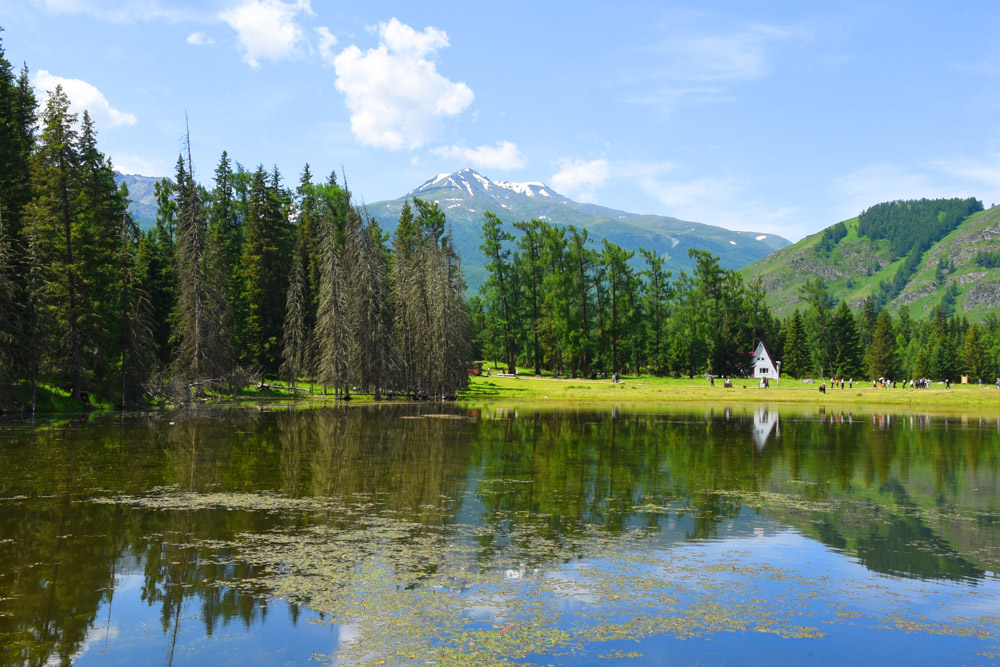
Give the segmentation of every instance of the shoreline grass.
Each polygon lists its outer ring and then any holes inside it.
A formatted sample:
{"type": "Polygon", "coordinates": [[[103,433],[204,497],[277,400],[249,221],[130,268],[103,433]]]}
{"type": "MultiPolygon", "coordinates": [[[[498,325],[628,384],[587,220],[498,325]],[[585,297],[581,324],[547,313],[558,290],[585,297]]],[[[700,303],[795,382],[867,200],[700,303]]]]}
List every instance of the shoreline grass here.
{"type": "Polygon", "coordinates": [[[733,379],[733,388],[725,388],[718,379],[714,386],[702,378],[679,379],[650,376],[624,376],[618,384],[606,379],[593,380],[556,378],[521,374],[517,376],[470,377],[470,386],[460,393],[459,401],[464,404],[526,405],[577,403],[647,405],[687,404],[691,406],[758,405],[778,407],[793,406],[811,409],[842,410],[846,409],[897,410],[937,414],[960,413],[1000,417],[1000,392],[992,385],[954,385],[949,389],[937,384],[928,389],[899,388],[895,389],[872,388],[871,382],[855,382],[853,388],[827,388],[825,393],[819,392],[820,380],[813,383],[788,379],[762,390],[754,379],[733,379]]]}
{"type": "MultiPolygon", "coordinates": [[[[838,412],[861,411],[992,417],[1000,419],[1000,391],[992,385],[954,385],[949,389],[936,383],[929,389],[874,389],[869,382],[855,382],[853,388],[828,388],[825,394],[819,391],[820,381],[813,382],[784,379],[779,386],[761,389],[754,379],[733,379],[733,388],[724,388],[720,379],[713,386],[703,378],[667,378],[649,375],[623,376],[618,384],[606,379],[557,378],[551,375],[536,376],[523,371],[518,375],[471,376],[469,386],[459,392],[457,404],[469,407],[520,407],[538,409],[569,409],[613,407],[645,411],[673,407],[687,410],[732,408],[744,411],[759,407],[793,409],[806,412],[838,412]]],[[[205,408],[245,406],[307,409],[312,407],[401,403],[413,405],[412,401],[374,401],[370,395],[354,394],[350,403],[335,399],[332,394],[322,394],[322,385],[314,385],[312,394],[308,393],[309,384],[299,384],[296,392],[281,382],[269,381],[262,387],[248,388],[235,397],[212,396],[200,402],[205,408]]],[[[46,386],[39,394],[38,415],[71,414],[91,414],[116,411],[116,406],[101,403],[82,409],[57,388],[46,386]]],[[[7,411],[7,416],[23,415],[23,409],[7,411]]],[[[149,406],[152,410],[177,408],[177,406],[149,406]]]]}

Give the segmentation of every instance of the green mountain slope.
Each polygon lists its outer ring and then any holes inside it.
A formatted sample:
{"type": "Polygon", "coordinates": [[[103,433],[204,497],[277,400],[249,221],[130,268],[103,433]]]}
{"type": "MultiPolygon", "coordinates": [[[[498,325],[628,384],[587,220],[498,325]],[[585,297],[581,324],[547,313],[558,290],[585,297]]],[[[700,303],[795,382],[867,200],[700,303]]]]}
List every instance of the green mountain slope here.
{"type": "Polygon", "coordinates": [[[570,225],[587,230],[593,240],[593,248],[600,248],[601,239],[606,239],[628,250],[636,251],[641,247],[658,252],[666,257],[664,268],[677,275],[682,269],[691,272],[693,263],[688,256],[689,247],[705,250],[720,257],[720,264],[726,268],[736,269],[763,258],[775,249],[787,246],[789,242],[780,236],[751,232],[738,232],[719,227],[662,216],[641,215],[573,201],[555,192],[543,183],[522,183],[494,182],[469,168],[450,174],[440,174],[401,198],[367,205],[368,214],[377,220],[385,231],[394,231],[404,202],[415,197],[436,202],[445,213],[462,261],[470,291],[476,291],[485,279],[484,259],[480,250],[483,213],[490,210],[508,225],[521,220],[536,219],[559,225],[570,225]]]}
{"type": "MultiPolygon", "coordinates": [[[[855,310],[870,296],[893,311],[906,304],[915,318],[929,317],[936,305],[953,301],[954,306],[975,322],[1000,305],[1000,269],[981,266],[976,261],[979,252],[1000,251],[1000,206],[963,218],[957,226],[941,238],[931,241],[926,249],[908,250],[914,253],[913,264],[906,269],[907,257],[900,255],[899,243],[886,238],[874,239],[859,234],[859,217],[844,221],[845,235],[831,244],[830,236],[836,225],[805,238],[741,270],[746,279],[753,280],[760,277],[767,292],[768,303],[775,313],[783,317],[804,306],[798,291],[807,280],[822,278],[834,299],[845,300],[855,310]],[[902,268],[898,291],[891,288],[902,268]]],[[[912,228],[926,225],[919,218],[908,221],[912,228]]]]}

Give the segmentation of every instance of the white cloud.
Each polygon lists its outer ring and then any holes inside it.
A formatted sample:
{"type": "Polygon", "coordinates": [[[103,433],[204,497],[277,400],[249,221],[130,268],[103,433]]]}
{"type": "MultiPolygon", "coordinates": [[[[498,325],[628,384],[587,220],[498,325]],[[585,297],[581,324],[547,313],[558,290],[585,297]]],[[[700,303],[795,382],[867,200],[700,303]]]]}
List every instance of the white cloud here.
{"type": "Polygon", "coordinates": [[[710,34],[679,30],[677,26],[672,26],[665,31],[655,45],[640,50],[641,63],[634,63],[620,79],[623,84],[636,88],[628,100],[634,103],[653,104],[670,107],[682,101],[717,102],[733,99],[727,91],[734,84],[759,80],[770,75],[772,68],[772,53],[778,44],[793,39],[808,38],[809,30],[762,25],[751,25],[741,29],[725,33],[717,32],[710,34]]]}
{"type": "Polygon", "coordinates": [[[215,44],[214,40],[203,32],[194,32],[189,35],[186,40],[188,44],[199,46],[205,46],[215,44]]]}
{"type": "Polygon", "coordinates": [[[673,210],[690,208],[693,204],[698,203],[711,199],[717,199],[735,188],[733,183],[713,178],[700,178],[685,182],[679,181],[661,181],[652,177],[648,177],[641,180],[640,184],[643,190],[673,210]]]}
{"type": "Polygon", "coordinates": [[[484,169],[510,170],[523,167],[525,163],[516,144],[506,141],[498,141],[496,147],[482,146],[471,148],[460,145],[432,149],[431,153],[443,158],[457,161],[484,169]]]}
{"type": "Polygon", "coordinates": [[[217,16],[237,32],[244,59],[253,68],[259,67],[262,59],[278,60],[294,56],[299,52],[299,45],[303,38],[303,32],[296,22],[298,14],[313,15],[309,0],[299,0],[287,3],[280,0],[245,0],[242,4],[232,9],[221,12],[217,16]]]}
{"type": "Polygon", "coordinates": [[[392,18],[389,23],[379,23],[379,47],[363,52],[355,45],[349,46],[333,60],[337,74],[336,87],[346,95],[346,104],[351,113],[351,128],[355,136],[362,144],[396,150],[421,147],[434,137],[442,117],[457,115],[466,109],[474,99],[473,91],[464,83],[454,83],[438,73],[435,63],[429,59],[436,51],[449,45],[447,34],[430,26],[420,33],[392,18]]]}
{"type": "Polygon", "coordinates": [[[333,48],[337,43],[337,39],[325,25],[314,29],[318,36],[318,50],[323,61],[329,65],[333,64],[335,56],[333,52],[333,48]]]}
{"type": "Polygon", "coordinates": [[[55,76],[45,70],[39,70],[34,77],[34,84],[37,89],[44,92],[51,91],[60,85],[70,101],[72,113],[81,113],[86,109],[98,125],[105,124],[111,127],[126,125],[134,125],[138,122],[135,115],[114,109],[101,92],[94,86],[88,82],[77,79],[71,79],[55,76]]]}
{"type": "Polygon", "coordinates": [[[140,156],[132,154],[122,154],[118,153],[113,158],[113,164],[115,169],[124,174],[128,174],[149,176],[153,176],[172,173],[169,166],[152,162],[140,156]]]}
{"type": "Polygon", "coordinates": [[[990,159],[984,160],[965,158],[939,161],[933,164],[950,176],[983,184],[994,191],[1000,189],[1000,155],[994,155],[990,159]]]}
{"type": "Polygon", "coordinates": [[[611,174],[610,165],[604,157],[588,161],[577,159],[564,158],[558,161],[559,171],[552,176],[550,183],[553,189],[569,197],[582,201],[593,201],[595,197],[594,192],[606,184],[611,174]]]}

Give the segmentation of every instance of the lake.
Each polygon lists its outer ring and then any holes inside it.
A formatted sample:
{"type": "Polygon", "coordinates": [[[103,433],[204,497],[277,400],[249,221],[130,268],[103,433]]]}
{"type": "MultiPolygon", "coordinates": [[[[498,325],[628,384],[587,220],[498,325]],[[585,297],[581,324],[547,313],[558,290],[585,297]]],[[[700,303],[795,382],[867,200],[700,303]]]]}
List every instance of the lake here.
{"type": "Polygon", "coordinates": [[[723,664],[994,664],[1000,660],[1000,423],[996,418],[728,409],[572,408],[541,411],[437,405],[361,405],[298,411],[237,409],[0,423],[0,664],[80,664],[596,665],[723,664]]]}

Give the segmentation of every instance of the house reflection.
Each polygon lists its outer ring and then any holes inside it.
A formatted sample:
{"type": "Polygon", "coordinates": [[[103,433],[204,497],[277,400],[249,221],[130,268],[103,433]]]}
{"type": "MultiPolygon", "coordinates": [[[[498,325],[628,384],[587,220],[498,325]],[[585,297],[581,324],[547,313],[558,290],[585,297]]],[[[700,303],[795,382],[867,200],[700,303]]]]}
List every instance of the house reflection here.
{"type": "Polygon", "coordinates": [[[780,429],[778,428],[779,418],[779,412],[775,409],[769,409],[762,406],[757,409],[753,414],[753,426],[752,435],[755,446],[758,451],[763,451],[768,441],[771,436],[780,437],[780,429]]]}

